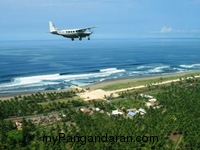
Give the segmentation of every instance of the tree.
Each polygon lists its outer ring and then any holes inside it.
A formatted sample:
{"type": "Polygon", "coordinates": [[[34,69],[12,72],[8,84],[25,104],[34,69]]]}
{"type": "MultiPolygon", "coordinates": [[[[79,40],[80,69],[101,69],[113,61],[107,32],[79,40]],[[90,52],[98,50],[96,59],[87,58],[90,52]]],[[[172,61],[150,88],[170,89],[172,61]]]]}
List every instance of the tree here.
{"type": "Polygon", "coordinates": [[[22,131],[20,130],[12,130],[8,132],[7,135],[7,141],[11,149],[12,148],[17,147],[18,148],[22,147],[24,138],[23,137],[22,131]]]}

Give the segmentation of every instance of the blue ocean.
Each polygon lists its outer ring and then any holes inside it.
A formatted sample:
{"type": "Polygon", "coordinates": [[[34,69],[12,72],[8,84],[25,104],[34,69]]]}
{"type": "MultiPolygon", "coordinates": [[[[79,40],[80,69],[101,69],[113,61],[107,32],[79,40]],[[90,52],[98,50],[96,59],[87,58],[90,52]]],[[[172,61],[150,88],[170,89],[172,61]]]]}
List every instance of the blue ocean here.
{"type": "Polygon", "coordinates": [[[191,71],[192,70],[200,70],[200,39],[183,38],[181,39],[176,38],[170,39],[154,39],[150,38],[144,39],[92,39],[89,41],[85,39],[81,41],[73,41],[64,38],[61,40],[36,40],[30,41],[26,40],[22,41],[0,41],[0,95],[48,90],[53,90],[66,89],[73,85],[83,86],[99,82],[110,79],[126,78],[132,77],[153,76],[157,75],[191,71]]]}

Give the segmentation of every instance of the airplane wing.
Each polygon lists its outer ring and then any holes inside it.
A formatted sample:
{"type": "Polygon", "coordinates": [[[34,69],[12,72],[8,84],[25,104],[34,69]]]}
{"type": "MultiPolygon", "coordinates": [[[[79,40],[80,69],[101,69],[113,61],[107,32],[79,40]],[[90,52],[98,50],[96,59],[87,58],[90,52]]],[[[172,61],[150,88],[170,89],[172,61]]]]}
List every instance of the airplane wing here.
{"type": "Polygon", "coordinates": [[[85,30],[83,31],[88,30],[89,30],[93,28],[97,28],[94,26],[93,27],[81,28],[75,29],[78,31],[80,31],[85,30]]]}

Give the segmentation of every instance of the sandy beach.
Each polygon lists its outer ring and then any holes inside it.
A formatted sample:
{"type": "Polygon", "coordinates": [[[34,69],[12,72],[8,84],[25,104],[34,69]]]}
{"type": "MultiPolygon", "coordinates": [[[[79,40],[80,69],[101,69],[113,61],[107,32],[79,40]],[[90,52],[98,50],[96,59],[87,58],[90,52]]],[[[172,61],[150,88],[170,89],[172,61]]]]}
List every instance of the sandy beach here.
{"type": "MultiPolygon", "coordinates": [[[[156,79],[164,78],[175,77],[177,79],[179,79],[181,77],[188,76],[192,74],[196,75],[199,74],[200,74],[200,71],[190,71],[188,72],[184,72],[172,74],[160,75],[156,76],[144,77],[128,78],[118,79],[108,80],[93,84],[86,86],[81,87],[84,88],[90,88],[90,93],[87,93],[85,92],[86,95],[82,97],[85,97],[87,100],[87,97],[92,97],[88,99],[88,100],[92,98],[96,98],[95,95],[99,95],[97,97],[101,97],[103,95],[108,95],[114,92],[121,91],[128,89],[130,88],[116,90],[114,91],[106,91],[109,93],[104,92],[103,93],[101,89],[101,94],[99,94],[97,89],[100,89],[106,86],[111,85],[111,86],[120,83],[131,83],[139,81],[144,81],[156,79]],[[95,94],[94,90],[98,92],[95,94]]],[[[12,94],[4,96],[0,95],[0,100],[6,100],[14,97],[15,96],[22,95],[26,95],[27,96],[38,92],[33,92],[31,93],[26,93],[12,94]]],[[[47,91],[41,91],[41,93],[52,92],[56,92],[67,91],[71,89],[63,89],[65,90],[47,91]]],[[[168,81],[162,83],[168,83],[172,81],[168,81]]],[[[145,86],[140,84],[141,88],[145,86]]],[[[136,87],[131,87],[134,88],[136,87]]]]}
{"type": "Polygon", "coordinates": [[[159,85],[168,84],[173,82],[177,82],[185,79],[182,77],[189,76],[186,78],[193,78],[188,75],[194,74],[195,79],[200,77],[199,72],[188,72],[186,73],[182,73],[166,75],[149,77],[139,78],[121,79],[117,80],[107,81],[96,84],[89,86],[91,89],[91,91],[87,91],[78,95],[85,100],[84,101],[92,100],[94,99],[105,100],[107,96],[113,95],[113,97],[117,97],[120,92],[123,92],[128,90],[132,90],[139,89],[147,87],[147,85],[143,84],[133,86],[126,88],[122,88],[115,90],[109,90],[107,91],[98,89],[110,85],[116,86],[116,84],[121,83],[133,83],[139,81],[149,80],[151,81],[153,79],[159,79],[162,77],[163,79],[166,78],[174,77],[174,79],[162,81],[160,79],[159,82],[153,83],[153,82],[150,84],[155,85],[159,85]]]}

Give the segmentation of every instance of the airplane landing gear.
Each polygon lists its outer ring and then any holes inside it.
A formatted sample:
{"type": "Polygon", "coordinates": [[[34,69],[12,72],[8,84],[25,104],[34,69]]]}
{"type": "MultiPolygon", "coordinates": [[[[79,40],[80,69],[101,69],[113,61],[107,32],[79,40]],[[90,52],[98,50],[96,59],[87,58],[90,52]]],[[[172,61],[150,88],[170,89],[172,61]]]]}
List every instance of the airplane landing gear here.
{"type": "Polygon", "coordinates": [[[72,41],[74,41],[74,38],[71,38],[72,41]]]}
{"type": "Polygon", "coordinates": [[[88,40],[90,40],[90,37],[88,37],[88,40]]]}
{"type": "Polygon", "coordinates": [[[80,42],[82,39],[82,37],[79,37],[80,42]]]}

